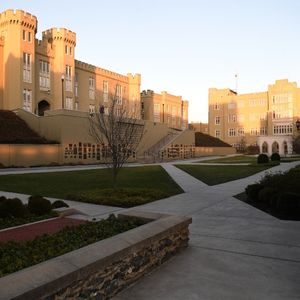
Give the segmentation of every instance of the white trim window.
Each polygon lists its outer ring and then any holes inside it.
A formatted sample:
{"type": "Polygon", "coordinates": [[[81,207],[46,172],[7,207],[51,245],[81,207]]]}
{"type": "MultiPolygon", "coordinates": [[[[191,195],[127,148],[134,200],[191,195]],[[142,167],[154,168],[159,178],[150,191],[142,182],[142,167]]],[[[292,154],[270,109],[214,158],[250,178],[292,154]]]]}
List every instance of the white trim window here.
{"type": "Polygon", "coordinates": [[[95,98],[95,78],[91,77],[89,77],[89,99],[94,100],[95,98]]]}
{"type": "Polygon", "coordinates": [[[214,110],[220,110],[220,105],[217,101],[214,105],[214,110]]]}
{"type": "Polygon", "coordinates": [[[66,74],[65,83],[66,91],[72,92],[72,67],[68,65],[66,65],[65,68],[65,76],[66,74]]]}
{"type": "Polygon", "coordinates": [[[69,97],[66,97],[65,103],[66,102],[65,108],[69,110],[73,110],[73,98],[69,97]]]}
{"type": "Polygon", "coordinates": [[[122,86],[118,84],[116,86],[116,104],[121,105],[122,105],[122,86]]]}
{"type": "Polygon", "coordinates": [[[103,100],[104,102],[108,102],[108,98],[109,88],[108,81],[103,81],[103,100]]]}
{"type": "Polygon", "coordinates": [[[259,130],[256,128],[251,128],[250,131],[250,135],[253,136],[259,136],[260,130],[259,130]]]}
{"type": "Polygon", "coordinates": [[[236,136],[236,129],[234,128],[229,128],[228,131],[228,136],[231,137],[232,137],[236,136]]]}
{"type": "Polygon", "coordinates": [[[237,131],[239,137],[240,136],[245,136],[244,127],[239,127],[237,131]]]}
{"type": "Polygon", "coordinates": [[[31,54],[23,52],[23,81],[26,82],[31,83],[31,54]]]}
{"type": "Polygon", "coordinates": [[[229,114],[228,117],[228,122],[231,123],[235,123],[237,118],[236,119],[236,115],[234,114],[229,114]]]}
{"type": "Polygon", "coordinates": [[[78,78],[79,80],[78,76],[79,76],[77,72],[76,71],[75,76],[74,91],[75,97],[78,97],[78,89],[79,87],[78,78]]]}
{"type": "Polygon", "coordinates": [[[154,107],[153,112],[154,110],[153,117],[153,121],[156,122],[160,122],[160,104],[156,103],[155,102],[154,107]]]}
{"type": "Polygon", "coordinates": [[[260,134],[261,136],[264,135],[262,136],[267,135],[267,128],[265,127],[260,127],[260,134]]]}
{"type": "Polygon", "coordinates": [[[39,67],[40,65],[39,76],[39,81],[40,89],[43,90],[50,90],[50,66],[49,62],[41,60],[40,59],[39,67]]]}
{"type": "Polygon", "coordinates": [[[278,124],[273,126],[273,134],[276,135],[289,135],[293,134],[293,124],[278,124]]]}
{"type": "Polygon", "coordinates": [[[220,135],[220,130],[215,130],[215,136],[216,138],[220,138],[221,134],[220,135]]]}
{"type": "Polygon", "coordinates": [[[23,92],[23,109],[27,111],[32,112],[32,91],[27,89],[24,89],[23,92]]]}
{"type": "Polygon", "coordinates": [[[216,116],[215,119],[215,125],[220,125],[221,121],[220,116],[216,116]]]}

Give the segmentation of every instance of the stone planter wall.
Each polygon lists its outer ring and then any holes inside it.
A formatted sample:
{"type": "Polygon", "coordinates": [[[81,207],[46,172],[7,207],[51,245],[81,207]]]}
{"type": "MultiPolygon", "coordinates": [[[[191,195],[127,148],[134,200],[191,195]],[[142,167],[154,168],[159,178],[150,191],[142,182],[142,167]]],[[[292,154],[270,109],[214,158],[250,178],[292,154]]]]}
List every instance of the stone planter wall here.
{"type": "Polygon", "coordinates": [[[57,299],[108,299],[183,249],[188,245],[189,234],[188,227],[191,222],[191,218],[158,214],[133,211],[126,212],[119,217],[134,216],[150,220],[148,224],[91,245],[82,248],[7,276],[0,278],[0,299],[57,299]]]}

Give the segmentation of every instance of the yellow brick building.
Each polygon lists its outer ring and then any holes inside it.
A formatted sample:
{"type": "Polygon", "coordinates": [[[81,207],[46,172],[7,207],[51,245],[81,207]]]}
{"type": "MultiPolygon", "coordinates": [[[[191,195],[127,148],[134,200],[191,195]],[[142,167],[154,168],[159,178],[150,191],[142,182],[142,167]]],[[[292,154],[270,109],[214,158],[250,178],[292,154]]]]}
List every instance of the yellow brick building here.
{"type": "Polygon", "coordinates": [[[64,28],[52,28],[42,33],[42,40],[37,40],[35,36],[37,32],[37,17],[21,10],[6,10],[0,14],[0,109],[13,110],[19,108],[23,108],[28,111],[42,116],[46,110],[64,109],[94,112],[101,106],[107,107],[112,94],[116,96],[118,105],[125,106],[130,116],[140,117],[140,88],[141,76],[129,74],[123,75],[82,62],[75,59],[76,41],[76,33],[64,28]]]}
{"type": "Polygon", "coordinates": [[[275,84],[268,85],[268,91],[245,94],[238,94],[234,91],[229,89],[223,89],[209,88],[209,134],[218,138],[238,148],[244,145],[259,145],[261,152],[271,153],[278,152],[282,154],[288,154],[292,153],[292,137],[297,134],[296,121],[300,119],[300,90],[295,82],[290,82],[286,79],[282,80],[276,80],[275,84]]]}
{"type": "Polygon", "coordinates": [[[141,92],[142,112],[142,116],[145,120],[149,120],[156,123],[161,123],[166,124],[171,128],[183,130],[188,128],[188,101],[182,99],[182,97],[169,94],[165,91],[161,92],[161,94],[158,94],[151,90],[141,92]]]}

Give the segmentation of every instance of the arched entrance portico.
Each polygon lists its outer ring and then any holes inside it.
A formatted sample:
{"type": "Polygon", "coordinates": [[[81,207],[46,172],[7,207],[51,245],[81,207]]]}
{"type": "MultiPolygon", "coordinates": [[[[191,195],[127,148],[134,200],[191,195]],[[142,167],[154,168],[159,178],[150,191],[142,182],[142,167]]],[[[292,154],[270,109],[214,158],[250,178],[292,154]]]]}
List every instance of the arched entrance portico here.
{"type": "Polygon", "coordinates": [[[278,153],[282,156],[287,155],[289,155],[293,153],[293,140],[292,136],[289,136],[285,135],[283,136],[264,136],[258,137],[257,142],[258,145],[260,149],[260,153],[265,153],[269,155],[272,155],[272,153],[278,153]]]}
{"type": "Polygon", "coordinates": [[[44,113],[45,111],[50,109],[50,104],[45,100],[43,100],[39,102],[38,105],[38,115],[40,116],[44,116],[44,113]]]}

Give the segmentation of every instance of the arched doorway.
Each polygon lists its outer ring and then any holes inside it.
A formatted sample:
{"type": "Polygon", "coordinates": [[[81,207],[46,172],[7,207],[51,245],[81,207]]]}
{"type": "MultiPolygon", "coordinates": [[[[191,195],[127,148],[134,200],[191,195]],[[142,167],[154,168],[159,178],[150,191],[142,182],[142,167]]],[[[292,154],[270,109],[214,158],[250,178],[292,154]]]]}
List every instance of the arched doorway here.
{"type": "Polygon", "coordinates": [[[40,116],[44,116],[44,113],[45,111],[50,109],[50,104],[45,100],[43,100],[39,102],[38,105],[38,115],[40,116]]]}
{"type": "Polygon", "coordinates": [[[279,146],[278,142],[274,141],[272,145],[272,153],[279,153],[279,146]]]}
{"type": "Polygon", "coordinates": [[[283,142],[283,147],[284,155],[287,155],[288,153],[288,145],[286,141],[283,142]]]}
{"type": "Polygon", "coordinates": [[[262,153],[268,153],[268,146],[267,142],[263,142],[262,147],[262,153]]]}

